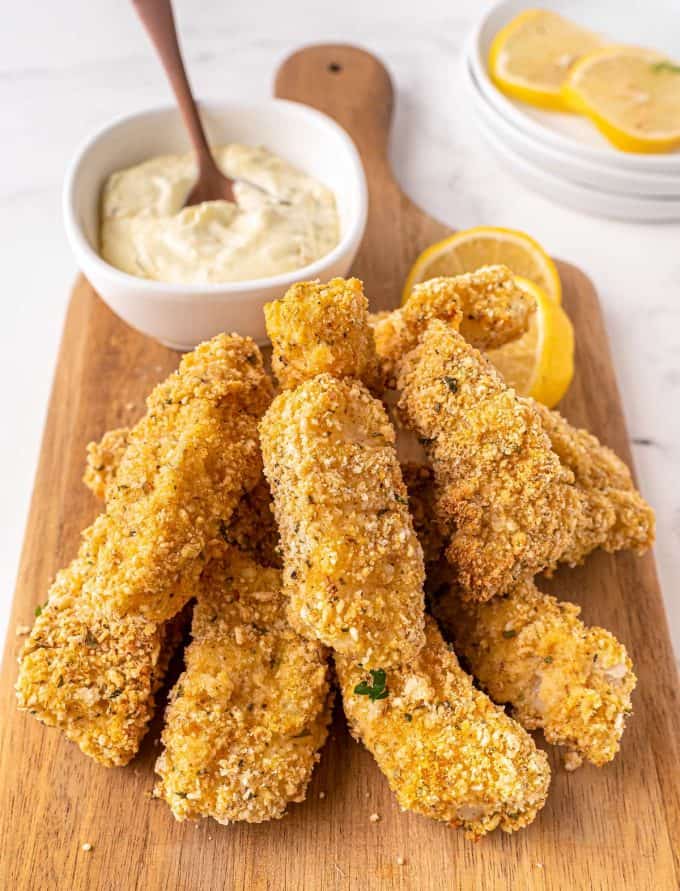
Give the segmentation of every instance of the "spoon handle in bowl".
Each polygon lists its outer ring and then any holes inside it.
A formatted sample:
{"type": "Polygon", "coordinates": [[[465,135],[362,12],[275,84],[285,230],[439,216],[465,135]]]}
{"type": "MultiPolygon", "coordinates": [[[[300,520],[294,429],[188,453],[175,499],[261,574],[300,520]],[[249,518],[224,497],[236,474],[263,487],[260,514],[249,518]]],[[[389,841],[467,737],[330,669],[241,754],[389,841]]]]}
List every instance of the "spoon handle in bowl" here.
{"type": "Polygon", "coordinates": [[[180,49],[170,0],[131,0],[155,47],[170,81],[201,170],[214,168],[215,164],[205,134],[186,73],[180,49]]]}

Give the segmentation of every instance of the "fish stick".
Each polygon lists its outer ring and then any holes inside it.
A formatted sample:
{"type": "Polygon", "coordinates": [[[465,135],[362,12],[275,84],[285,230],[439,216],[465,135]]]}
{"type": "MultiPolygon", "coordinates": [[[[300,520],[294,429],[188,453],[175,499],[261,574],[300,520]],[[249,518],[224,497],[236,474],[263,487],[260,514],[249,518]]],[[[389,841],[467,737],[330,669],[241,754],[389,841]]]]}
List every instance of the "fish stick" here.
{"type": "Polygon", "coordinates": [[[107,509],[84,534],[77,557],[58,576],[22,652],[17,687],[18,705],[48,725],[58,727],[87,754],[108,766],[125,764],[135,755],[154,710],[154,694],[162,679],[173,644],[177,642],[176,623],[167,623],[197,591],[211,541],[219,540],[243,490],[262,478],[256,424],[271,394],[271,382],[265,377],[257,347],[240,337],[219,336],[183,358],[180,369],[151,393],[147,414],[132,431],[114,430],[90,456],[86,480],[96,493],[107,497],[107,509]],[[110,593],[113,579],[120,579],[121,589],[110,593]]]}
{"type": "Polygon", "coordinates": [[[91,543],[95,563],[94,592],[110,611],[118,614],[139,613],[158,623],[171,617],[193,596],[205,561],[205,544],[218,534],[220,524],[228,521],[242,495],[257,483],[261,470],[256,423],[270,401],[272,389],[257,348],[251,340],[234,335],[219,335],[183,357],[178,370],[154,389],[147,401],[147,414],[131,430],[115,476],[115,484],[106,492],[107,512],[94,524],[91,543]]]}
{"type": "Polygon", "coordinates": [[[395,432],[381,403],[357,380],[341,380],[324,373],[291,390],[284,391],[274,401],[262,420],[260,429],[265,473],[271,487],[284,557],[284,590],[289,599],[289,618],[295,629],[370,667],[387,668],[412,660],[423,646],[423,557],[409,514],[407,496],[395,450],[395,432]]]}
{"type": "Polygon", "coordinates": [[[438,319],[459,332],[471,344],[481,350],[499,347],[525,333],[535,306],[533,299],[515,284],[513,275],[507,267],[499,265],[482,267],[474,272],[451,277],[437,277],[416,285],[402,307],[391,312],[377,314],[371,320],[374,332],[375,343],[383,378],[390,386],[394,386],[399,365],[403,357],[414,348],[432,319],[438,319]]]}
{"type": "MultiPolygon", "coordinates": [[[[228,523],[222,521],[218,527],[218,537],[221,542],[237,547],[243,552],[250,555],[260,565],[266,567],[280,567],[279,536],[272,508],[271,495],[266,482],[262,476],[253,489],[242,496],[228,523]]],[[[104,498],[107,488],[114,484],[116,472],[126,445],[129,428],[119,428],[106,432],[100,441],[88,443],[86,466],[83,481],[96,497],[104,498]]]]}
{"type": "MultiPolygon", "coordinates": [[[[588,431],[574,428],[559,413],[529,399],[537,411],[555,452],[563,465],[575,474],[575,486],[582,498],[583,511],[579,513],[573,536],[564,552],[559,555],[559,562],[573,566],[581,563],[589,553],[599,547],[611,552],[628,549],[640,554],[654,543],[654,512],[635,488],[628,468],[610,449],[604,446],[588,431]]],[[[401,467],[407,487],[415,529],[423,548],[429,577],[444,548],[444,537],[436,521],[436,499],[431,468],[412,462],[401,467]]]]}
{"type": "Polygon", "coordinates": [[[586,626],[579,617],[580,608],[569,602],[560,602],[539,590],[533,582],[524,582],[510,593],[480,604],[463,600],[450,581],[451,571],[437,561],[443,549],[442,536],[434,518],[432,473],[429,469],[412,463],[403,468],[416,531],[425,552],[432,612],[473,674],[495,702],[509,706],[513,717],[529,730],[542,728],[547,741],[565,748],[565,763],[570,770],[580,766],[584,759],[599,766],[615,757],[631,706],[631,695],[636,681],[626,649],[605,629],[586,626]]]}
{"type": "Polygon", "coordinates": [[[267,331],[273,346],[272,368],[282,389],[291,389],[321,373],[328,373],[338,378],[351,377],[361,379],[371,389],[378,387],[378,365],[372,333],[368,321],[368,304],[360,280],[336,278],[325,284],[317,282],[303,282],[293,285],[281,299],[264,306],[267,331]]]}
{"type": "Polygon", "coordinates": [[[631,662],[624,646],[603,628],[586,626],[579,617],[580,608],[572,603],[560,601],[540,591],[532,581],[518,586],[510,593],[486,603],[464,602],[451,587],[433,600],[433,611],[461,657],[465,658],[472,672],[495,702],[509,705],[513,716],[527,729],[542,729],[547,742],[566,748],[565,764],[570,769],[577,768],[584,759],[598,766],[611,761],[618,752],[626,718],[631,712],[631,694],[637,682],[631,662]]]}
{"type": "Polygon", "coordinates": [[[532,401],[551,442],[552,448],[564,466],[574,473],[576,487],[583,498],[583,510],[571,541],[558,560],[572,566],[582,563],[588,554],[599,547],[609,552],[628,549],[641,554],[653,545],[655,534],[655,519],[653,511],[634,486],[629,469],[613,451],[600,443],[596,437],[587,431],[573,427],[558,412],[532,401]]]}
{"type": "MultiPolygon", "coordinates": [[[[435,279],[417,285],[410,298],[401,309],[372,318],[379,360],[385,377],[393,377],[405,355],[416,346],[430,320],[437,317],[458,331],[473,346],[481,350],[496,348],[525,332],[532,307],[523,291],[514,284],[512,274],[504,267],[486,267],[468,275],[435,279]]],[[[582,562],[586,555],[599,546],[610,552],[622,549],[631,549],[640,554],[654,542],[654,513],[635,489],[628,469],[612,451],[601,445],[591,433],[572,427],[559,413],[529,399],[534,406],[551,441],[551,446],[563,465],[574,473],[576,487],[583,498],[574,534],[559,560],[573,566],[582,562]]]]}
{"type": "Polygon", "coordinates": [[[435,476],[437,520],[448,541],[446,554],[464,598],[483,601],[513,588],[517,584],[554,565],[571,541],[582,510],[581,498],[574,485],[574,474],[562,465],[551,447],[535,407],[508,388],[488,360],[445,323],[433,320],[415,349],[403,359],[399,379],[400,399],[397,407],[406,426],[415,432],[423,444],[435,476]]]}
{"type": "Polygon", "coordinates": [[[498,827],[510,833],[531,823],[545,802],[550,778],[547,756],[536,747],[529,734],[473,685],[469,676],[461,669],[454,653],[447,647],[434,621],[428,617],[426,624],[426,643],[419,656],[406,666],[383,673],[370,671],[344,656],[336,655],[336,666],[345,710],[353,735],[371,751],[402,808],[464,828],[470,837],[477,838],[498,827]]]}
{"type": "Polygon", "coordinates": [[[16,687],[18,707],[29,712],[44,724],[58,728],[86,754],[107,767],[126,765],[137,752],[155,710],[155,694],[162,682],[170,658],[181,637],[181,615],[161,626],[140,615],[115,616],[108,613],[89,595],[86,582],[92,575],[92,563],[89,553],[89,536],[86,530],[83,547],[70,566],[59,573],[23,647],[16,687]]]}
{"type": "Polygon", "coordinates": [[[279,571],[260,567],[253,561],[234,551],[224,560],[212,560],[205,571],[192,622],[192,641],[185,653],[185,669],[172,692],[162,736],[163,751],[156,764],[158,779],[154,795],[165,800],[178,820],[212,817],[221,823],[241,820],[254,823],[282,817],[289,803],[302,801],[327,733],[331,702],[327,657],[322,645],[297,636],[287,621],[279,571]]]}
{"type": "MultiPolygon", "coordinates": [[[[275,606],[261,604],[267,585],[279,593],[280,575],[240,556],[227,558],[232,545],[270,561],[278,560],[276,548],[277,535],[268,487],[263,479],[251,492],[243,496],[230,521],[220,531],[220,539],[209,543],[207,565],[198,588],[193,627],[194,641],[187,656],[187,670],[172,696],[182,698],[181,704],[170,707],[164,739],[169,746],[159,761],[157,794],[167,800],[178,819],[213,816],[222,822],[241,819],[259,821],[282,816],[289,801],[301,800],[325,735],[329,712],[327,682],[320,692],[315,676],[309,686],[310,708],[299,710],[305,679],[296,662],[292,669],[301,686],[292,697],[287,684],[283,698],[275,681],[261,677],[248,660],[240,667],[251,682],[247,692],[241,689],[238,696],[262,697],[262,683],[280,706],[282,702],[302,715],[311,713],[310,729],[283,739],[272,733],[271,711],[264,706],[244,724],[241,719],[243,710],[237,703],[225,723],[204,721],[199,728],[186,717],[196,711],[187,695],[201,697],[200,714],[220,714],[225,696],[224,671],[237,656],[238,641],[219,636],[231,619],[251,621],[260,636],[266,623],[271,644],[266,644],[267,668],[281,649],[295,651],[290,641],[296,642],[304,660],[317,646],[300,641],[281,617],[284,611],[280,592],[275,606]],[[241,767],[231,781],[224,781],[222,755],[241,767]],[[185,794],[183,786],[189,784],[195,774],[201,776],[200,789],[185,794]],[[218,737],[221,743],[225,735],[229,738],[228,751],[215,753],[218,737]],[[256,599],[247,605],[246,594],[256,599]],[[215,681],[205,681],[213,673],[215,681]],[[238,585],[238,592],[228,591],[238,585]]],[[[112,484],[117,468],[115,442],[125,442],[125,430],[107,433],[100,443],[88,446],[88,468],[85,479],[100,493],[112,484]]],[[[243,646],[241,627],[234,632],[243,646]]]]}

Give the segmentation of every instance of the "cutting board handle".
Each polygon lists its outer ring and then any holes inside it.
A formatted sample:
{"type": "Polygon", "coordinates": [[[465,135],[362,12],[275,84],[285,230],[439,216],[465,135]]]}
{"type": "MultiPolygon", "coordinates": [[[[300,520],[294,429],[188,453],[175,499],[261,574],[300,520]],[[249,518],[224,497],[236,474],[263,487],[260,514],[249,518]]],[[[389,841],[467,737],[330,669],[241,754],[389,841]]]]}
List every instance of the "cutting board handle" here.
{"type": "Polygon", "coordinates": [[[381,61],[368,52],[353,46],[328,44],[305,47],[295,52],[284,61],[276,74],[274,91],[276,96],[307,104],[334,118],[350,135],[358,148],[370,183],[376,180],[395,186],[387,157],[387,151],[394,101],[394,92],[390,75],[381,61]]]}

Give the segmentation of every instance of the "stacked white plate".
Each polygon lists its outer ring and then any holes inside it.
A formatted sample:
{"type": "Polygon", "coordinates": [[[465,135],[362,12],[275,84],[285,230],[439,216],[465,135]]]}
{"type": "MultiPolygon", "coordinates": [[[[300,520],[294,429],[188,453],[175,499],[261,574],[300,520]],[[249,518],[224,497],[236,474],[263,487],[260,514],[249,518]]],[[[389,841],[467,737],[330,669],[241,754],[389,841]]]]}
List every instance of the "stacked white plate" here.
{"type": "MultiPolygon", "coordinates": [[[[504,0],[487,11],[469,38],[463,58],[463,75],[481,132],[498,159],[524,184],[553,200],[581,211],[604,217],[642,221],[680,220],[680,152],[652,155],[624,153],[611,146],[590,121],[577,115],[542,110],[507,97],[494,85],[488,73],[487,62],[490,45],[497,32],[520,12],[533,5],[525,0],[504,0]]],[[[680,59],[680,28],[677,23],[678,0],[648,0],[643,4],[613,3],[609,0],[593,0],[589,5],[571,0],[555,0],[542,4],[607,38],[613,43],[627,43],[656,49],[680,59]]]]}

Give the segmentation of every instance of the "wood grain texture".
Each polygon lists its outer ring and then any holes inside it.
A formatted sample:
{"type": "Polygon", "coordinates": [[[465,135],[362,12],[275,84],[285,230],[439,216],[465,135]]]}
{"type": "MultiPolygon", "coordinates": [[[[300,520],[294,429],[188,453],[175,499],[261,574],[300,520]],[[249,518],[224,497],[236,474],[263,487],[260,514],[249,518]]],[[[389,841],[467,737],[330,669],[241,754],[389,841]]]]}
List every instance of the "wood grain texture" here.
{"type": "MultiPolygon", "coordinates": [[[[138,335],[116,318],[81,278],[76,285],[66,321],[25,540],[0,685],[0,889],[228,889],[306,891],[334,889],[443,891],[447,889],[544,889],[548,891],[675,891],[680,877],[679,702],[677,679],[653,558],[597,554],[577,571],[559,573],[550,588],[583,604],[585,620],[611,628],[629,647],[639,678],[632,717],[619,758],[609,767],[564,773],[553,754],[554,777],[549,802],[532,827],[511,837],[498,833],[474,845],[456,831],[399,810],[369,754],[349,738],[339,714],[304,804],[292,806],[285,820],[259,826],[176,823],[164,803],[149,800],[160,721],[160,715],[131,767],[106,770],[83,756],[57,732],[16,711],[13,690],[21,638],[14,638],[15,625],[32,623],[35,604],[42,602],[52,577],[75,554],[80,530],[90,523],[99,508],[81,483],[85,444],[109,428],[133,421],[142,412],[144,395],[177,364],[178,355],[138,335]],[[375,811],[381,822],[368,822],[375,811]]],[[[368,228],[356,266],[376,309],[396,302],[406,270],[420,249],[448,230],[415,207],[396,185],[385,156],[393,94],[387,72],[373,57],[350,47],[310,47],[286,61],[276,80],[276,94],[310,103],[336,117],[353,134],[366,166],[372,196],[368,228]]],[[[566,306],[576,328],[577,374],[563,408],[569,420],[587,426],[630,462],[628,440],[597,297],[589,280],[571,265],[560,264],[566,306]]]]}

